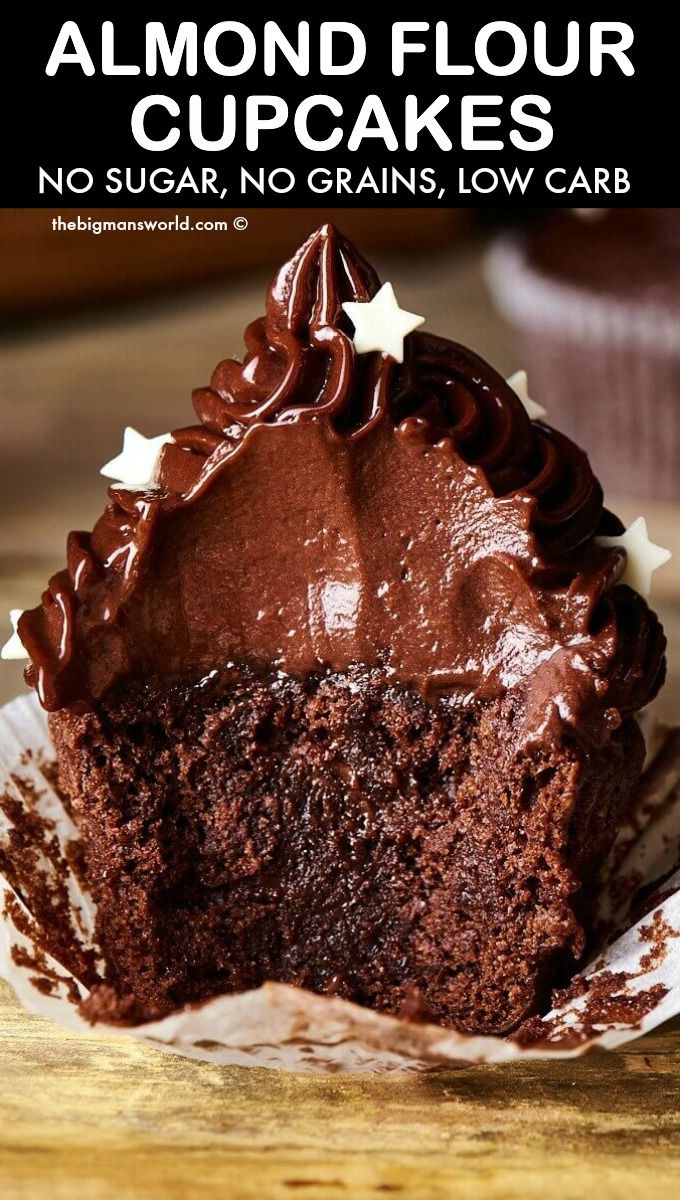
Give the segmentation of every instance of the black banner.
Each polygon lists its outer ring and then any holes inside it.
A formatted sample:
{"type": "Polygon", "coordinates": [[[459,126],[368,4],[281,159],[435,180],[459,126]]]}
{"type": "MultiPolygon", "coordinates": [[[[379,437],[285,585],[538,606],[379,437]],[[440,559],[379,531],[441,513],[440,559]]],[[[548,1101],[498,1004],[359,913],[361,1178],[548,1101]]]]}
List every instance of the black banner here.
{"type": "Polygon", "coordinates": [[[668,126],[674,120],[675,42],[656,17],[631,6],[615,6],[548,17],[538,9],[513,21],[481,6],[456,7],[448,18],[403,22],[349,10],[336,22],[314,15],[272,19],[247,16],[198,18],[188,9],[185,19],[72,10],[67,19],[48,8],[11,17],[6,66],[4,206],[183,206],[468,206],[517,204],[587,206],[672,204],[676,171],[668,145],[668,126]]]}

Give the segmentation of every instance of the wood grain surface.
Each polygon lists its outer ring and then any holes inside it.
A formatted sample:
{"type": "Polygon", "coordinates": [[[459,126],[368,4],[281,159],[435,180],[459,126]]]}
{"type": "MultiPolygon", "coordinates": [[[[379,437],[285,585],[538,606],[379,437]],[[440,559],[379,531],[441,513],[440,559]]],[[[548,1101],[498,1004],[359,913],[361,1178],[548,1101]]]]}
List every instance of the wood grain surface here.
{"type": "Polygon", "coordinates": [[[217,1067],[177,1058],[125,1040],[71,1036],[50,1023],[27,1017],[6,993],[0,997],[0,1194],[4,1200],[96,1200],[226,1198],[237,1200],[311,1200],[398,1196],[425,1200],[452,1196],[465,1200],[579,1200],[595,1194],[596,1200],[654,1200],[675,1194],[680,1184],[680,1022],[618,1051],[569,1062],[476,1067],[426,1076],[312,1077],[255,1069],[217,1067]]]}
{"type": "MultiPolygon", "coordinates": [[[[677,1194],[680,1186],[680,1023],[648,1036],[615,1053],[565,1063],[483,1067],[423,1077],[319,1078],[191,1063],[121,1039],[79,1038],[22,1012],[7,990],[0,991],[0,1200],[227,1198],[447,1197],[531,1200],[547,1198],[653,1200],[677,1194]]],[[[0,623],[7,608],[34,604],[49,572],[61,566],[66,530],[91,525],[106,497],[97,467],[117,451],[122,426],[129,421],[149,435],[190,421],[189,389],[205,381],[217,359],[240,351],[243,322],[261,310],[264,276],[181,302],[129,309],[121,316],[34,327],[4,340],[0,365],[3,399],[0,480],[0,623]]],[[[473,345],[507,371],[517,366],[503,331],[490,315],[477,258],[439,258],[418,265],[380,264],[397,281],[404,306],[427,314],[430,327],[473,345]]],[[[671,678],[662,706],[669,718],[680,712],[680,553],[673,568],[657,575],[662,611],[672,641],[671,678]]],[[[646,509],[652,536],[661,541],[680,537],[677,512],[646,509]]],[[[22,689],[20,665],[1,664],[0,701],[22,689]]]]}

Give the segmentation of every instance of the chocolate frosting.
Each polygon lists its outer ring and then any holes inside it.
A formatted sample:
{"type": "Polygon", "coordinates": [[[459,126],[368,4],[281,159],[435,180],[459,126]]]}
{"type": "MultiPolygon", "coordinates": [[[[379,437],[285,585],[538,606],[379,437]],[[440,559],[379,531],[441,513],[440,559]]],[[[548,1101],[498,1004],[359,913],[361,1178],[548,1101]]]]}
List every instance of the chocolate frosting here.
{"type": "Polygon", "coordinates": [[[67,567],[52,578],[39,606],[21,616],[18,630],[32,660],[27,675],[46,709],[93,704],[120,680],[155,675],[201,675],[228,661],[298,674],[382,663],[390,678],[426,691],[444,690],[462,704],[521,688],[530,732],[570,728],[595,737],[652,699],[663,678],[665,641],[659,623],[642,598],[617,582],[623,552],[599,548],[593,536],[622,529],[603,507],[602,493],[584,452],[557,431],[529,419],[515,392],[473,351],[425,332],[408,335],[403,365],[382,353],[356,355],[343,301],[369,301],[380,285],[374,271],[332,226],[323,226],[280,271],[269,289],[265,316],[247,327],[245,361],[225,360],[193,398],[200,424],[176,431],[162,453],[153,489],[110,488],[108,506],[92,532],[69,535],[67,567]]]}

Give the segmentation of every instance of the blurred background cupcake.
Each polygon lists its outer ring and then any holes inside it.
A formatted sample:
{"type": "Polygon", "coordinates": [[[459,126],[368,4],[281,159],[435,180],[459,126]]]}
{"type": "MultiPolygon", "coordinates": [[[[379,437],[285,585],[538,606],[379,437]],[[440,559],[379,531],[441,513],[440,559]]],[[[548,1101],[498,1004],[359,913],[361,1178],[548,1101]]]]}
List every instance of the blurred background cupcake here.
{"type": "Polygon", "coordinates": [[[519,232],[502,235],[488,255],[488,280],[498,308],[510,327],[518,363],[527,370],[531,395],[548,408],[548,420],[588,449],[589,455],[609,494],[668,502],[680,501],[680,209],[579,209],[550,214],[519,232]]]}

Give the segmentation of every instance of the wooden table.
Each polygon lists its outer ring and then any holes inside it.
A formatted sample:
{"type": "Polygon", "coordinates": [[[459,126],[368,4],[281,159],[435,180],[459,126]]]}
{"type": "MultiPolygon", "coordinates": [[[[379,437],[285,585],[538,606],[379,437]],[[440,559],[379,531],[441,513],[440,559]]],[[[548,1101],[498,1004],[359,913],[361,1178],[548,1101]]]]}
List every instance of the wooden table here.
{"type": "Polygon", "coordinates": [[[596,1054],[579,1061],[471,1068],[434,1075],[391,1077],[312,1077],[255,1069],[217,1067],[176,1058],[129,1041],[71,1036],[48,1022],[25,1016],[7,994],[0,996],[0,1194],[4,1200],[95,1200],[225,1198],[256,1200],[386,1197],[580,1200],[594,1192],[597,1200],[658,1200],[680,1186],[680,1021],[613,1054],[596,1054]]]}
{"type": "MultiPolygon", "coordinates": [[[[680,1184],[680,1023],[615,1053],[567,1063],[474,1068],[433,1076],[396,1078],[306,1077],[256,1070],[220,1068],[182,1060],[121,1040],[78,1038],[21,1012],[7,991],[0,993],[0,1200],[168,1198],[370,1197],[389,1196],[484,1198],[617,1198],[655,1200],[680,1184]]],[[[105,485],[96,468],[117,451],[122,427],[128,421],[150,434],[190,421],[190,386],[206,381],[214,361],[239,351],[244,319],[261,310],[262,279],[229,293],[220,291],[189,301],[25,332],[2,347],[3,430],[0,478],[0,612],[34,603],[49,572],[61,565],[65,531],[90,524],[104,503],[105,485]]],[[[508,371],[516,366],[502,330],[490,316],[476,259],[454,263],[421,263],[421,277],[409,286],[411,268],[390,270],[407,307],[426,313],[431,327],[474,345],[508,371]]],[[[674,569],[658,575],[662,610],[674,645],[680,650],[680,553],[674,569]]],[[[656,540],[678,536],[677,514],[646,511],[656,540]]],[[[21,689],[21,667],[3,663],[0,673],[0,702],[21,689]]],[[[663,709],[670,718],[680,711],[680,672],[674,666],[663,709]]]]}

